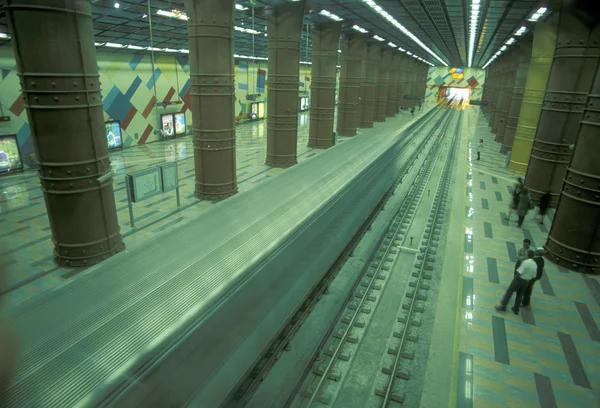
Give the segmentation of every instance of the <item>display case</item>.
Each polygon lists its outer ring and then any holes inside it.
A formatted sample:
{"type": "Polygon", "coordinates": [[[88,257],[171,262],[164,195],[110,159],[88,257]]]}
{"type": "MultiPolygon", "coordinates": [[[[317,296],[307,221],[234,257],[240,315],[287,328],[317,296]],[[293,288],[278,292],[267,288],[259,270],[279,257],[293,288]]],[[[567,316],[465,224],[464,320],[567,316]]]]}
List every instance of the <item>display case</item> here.
{"type": "Polygon", "coordinates": [[[120,122],[121,121],[115,120],[105,122],[105,131],[109,150],[122,149],[123,145],[122,140],[122,134],[120,122]]]}
{"type": "Polygon", "coordinates": [[[174,114],[175,135],[178,136],[183,136],[185,135],[187,131],[186,124],[186,120],[185,113],[181,112],[179,112],[174,114]]]}
{"type": "Polygon", "coordinates": [[[171,113],[167,114],[161,114],[161,128],[163,139],[167,139],[176,137],[175,130],[175,122],[174,115],[171,113]]]}
{"type": "Polygon", "coordinates": [[[0,135],[0,176],[15,172],[23,171],[23,165],[17,138],[16,135],[0,135]]]}

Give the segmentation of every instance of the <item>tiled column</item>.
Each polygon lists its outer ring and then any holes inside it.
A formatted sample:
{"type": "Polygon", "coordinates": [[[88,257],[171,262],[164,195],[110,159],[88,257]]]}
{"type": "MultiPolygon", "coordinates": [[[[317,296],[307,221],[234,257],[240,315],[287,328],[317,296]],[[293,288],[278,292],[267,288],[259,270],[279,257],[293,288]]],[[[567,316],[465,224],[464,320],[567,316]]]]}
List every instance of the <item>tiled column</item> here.
{"type": "Polygon", "coordinates": [[[233,48],[234,38],[234,0],[186,0],[185,5],[189,19],[188,26],[189,56],[190,57],[191,107],[193,122],[194,156],[195,166],[195,196],[200,199],[213,200],[222,200],[237,193],[235,134],[235,86],[233,48]],[[210,19],[204,18],[208,14],[212,15],[210,19]]]}
{"type": "Polygon", "coordinates": [[[266,165],[274,167],[285,168],[293,166],[297,163],[297,143],[298,109],[299,92],[298,87],[300,52],[300,43],[305,5],[305,0],[281,3],[267,8],[268,46],[268,83],[269,87],[267,109],[267,152],[266,165]]]}
{"type": "Polygon", "coordinates": [[[565,176],[560,197],[546,246],[549,252],[548,258],[558,264],[570,269],[582,272],[595,273],[600,273],[600,203],[600,161],[597,156],[600,151],[600,65],[596,70],[595,80],[587,100],[576,140],[577,140],[570,163],[565,176]]]}
{"type": "Polygon", "coordinates": [[[390,68],[390,84],[387,90],[388,92],[387,103],[386,116],[391,117],[395,116],[397,112],[398,101],[397,100],[399,82],[400,60],[401,55],[397,52],[392,54],[392,60],[390,68]]]}
{"type": "Polygon", "coordinates": [[[336,21],[314,25],[312,29],[312,52],[310,120],[308,147],[315,148],[331,148],[335,143],[333,128],[335,100],[337,52],[342,23],[336,21]]]}
{"type": "Polygon", "coordinates": [[[522,46],[519,55],[518,66],[516,71],[514,85],[512,92],[512,96],[510,100],[510,105],[506,122],[504,135],[500,152],[502,153],[506,153],[512,149],[515,134],[520,110],[522,105],[523,95],[525,85],[531,57],[532,45],[531,41],[526,41],[520,45],[522,46]]]}
{"type": "Polygon", "coordinates": [[[572,152],[568,146],[576,142],[579,124],[583,117],[583,110],[587,96],[590,91],[600,56],[600,24],[592,26],[580,16],[563,7],[561,13],[557,44],[542,108],[525,181],[525,185],[529,188],[533,200],[536,204],[544,193],[549,191],[552,195],[551,206],[556,205],[572,152]]]}
{"type": "Polygon", "coordinates": [[[362,73],[359,108],[359,119],[358,128],[372,128],[375,117],[377,88],[378,80],[378,67],[381,57],[381,46],[375,43],[371,43],[366,46],[362,67],[362,73]]]}
{"type": "Polygon", "coordinates": [[[390,66],[391,66],[393,50],[387,46],[382,49],[380,65],[378,67],[378,77],[377,90],[376,105],[375,122],[381,122],[385,121],[387,107],[388,91],[390,83],[389,76],[390,78],[390,66]]]}
{"type": "Polygon", "coordinates": [[[502,96],[500,102],[500,106],[497,125],[497,131],[495,141],[501,143],[502,143],[504,138],[508,116],[510,108],[516,75],[517,70],[519,66],[519,61],[520,55],[524,52],[520,44],[516,43],[514,47],[511,55],[507,63],[507,70],[504,77],[505,82],[502,91],[502,96]]]}
{"type": "Polygon", "coordinates": [[[408,57],[404,54],[400,54],[399,65],[399,74],[397,96],[397,111],[406,105],[405,98],[407,87],[407,83],[408,77],[407,73],[408,69],[408,57]]]}
{"type": "Polygon", "coordinates": [[[529,160],[540,115],[544,93],[546,89],[555,48],[558,30],[558,21],[551,20],[542,22],[536,24],[532,47],[532,52],[520,111],[509,163],[509,171],[521,175],[525,174],[529,160]]]}
{"type": "Polygon", "coordinates": [[[39,175],[54,245],[54,260],[58,266],[77,267],[93,265],[125,249],[120,233],[113,189],[113,180],[104,125],[102,100],[94,41],[91,6],[89,1],[46,0],[42,3],[36,0],[7,0],[3,2],[11,37],[36,156],[39,164],[39,175]]]}
{"type": "Polygon", "coordinates": [[[350,35],[342,38],[341,45],[341,55],[340,86],[338,108],[337,131],[339,136],[353,136],[357,133],[359,110],[359,98],[361,82],[363,56],[365,49],[365,43],[362,37],[355,35],[350,35]]]}

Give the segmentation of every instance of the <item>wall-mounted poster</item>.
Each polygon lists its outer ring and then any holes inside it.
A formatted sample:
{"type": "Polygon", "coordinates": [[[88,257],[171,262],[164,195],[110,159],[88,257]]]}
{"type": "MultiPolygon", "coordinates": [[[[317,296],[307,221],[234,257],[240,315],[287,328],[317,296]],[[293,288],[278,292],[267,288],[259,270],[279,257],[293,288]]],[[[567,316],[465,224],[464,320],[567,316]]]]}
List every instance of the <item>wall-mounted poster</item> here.
{"type": "Polygon", "coordinates": [[[120,122],[118,121],[109,121],[105,123],[105,131],[107,139],[108,145],[109,150],[122,148],[122,136],[120,122]]]}
{"type": "Polygon", "coordinates": [[[178,136],[185,135],[186,133],[186,122],[185,113],[175,113],[174,116],[175,130],[175,134],[178,136]]]}
{"type": "Polygon", "coordinates": [[[172,114],[163,114],[165,115],[161,115],[161,123],[163,135],[164,138],[171,138],[175,136],[174,119],[174,115],[172,114]]]}
{"type": "Polygon", "coordinates": [[[11,172],[23,170],[23,165],[21,160],[19,148],[16,135],[2,135],[0,138],[0,175],[6,174],[11,172]]]}

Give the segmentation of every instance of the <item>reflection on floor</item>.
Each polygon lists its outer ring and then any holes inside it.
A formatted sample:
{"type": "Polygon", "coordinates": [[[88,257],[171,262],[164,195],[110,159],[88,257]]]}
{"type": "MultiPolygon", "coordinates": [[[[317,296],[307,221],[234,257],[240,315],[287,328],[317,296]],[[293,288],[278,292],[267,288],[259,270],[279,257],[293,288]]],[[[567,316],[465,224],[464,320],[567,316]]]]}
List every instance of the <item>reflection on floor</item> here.
{"type": "Polygon", "coordinates": [[[544,245],[552,220],[546,220],[542,226],[531,211],[520,230],[516,225],[516,214],[509,223],[505,219],[511,197],[508,187],[514,185],[516,177],[506,170],[506,156],[499,153],[500,144],[496,143],[478,107],[469,107],[466,112],[468,116],[469,158],[466,169],[467,185],[465,247],[465,268],[462,275],[463,284],[458,382],[458,407],[597,407],[600,388],[600,285],[598,276],[583,275],[557,266],[547,261],[543,279],[535,284],[530,309],[522,309],[518,317],[511,312],[498,313],[494,309],[512,279],[517,250],[521,247],[524,238],[529,238],[535,247],[544,245]],[[485,140],[480,162],[476,160],[476,149],[480,138],[485,140]]]}
{"type": "MultiPolygon", "coordinates": [[[[194,198],[194,173],[193,150],[191,135],[184,138],[138,146],[111,154],[112,167],[115,172],[115,196],[121,229],[126,245],[130,249],[145,239],[167,229],[184,223],[215,203],[194,198]],[[175,192],[157,196],[134,206],[135,228],[130,225],[124,175],[136,171],[159,164],[166,161],[177,161],[181,194],[181,207],[176,207],[175,192]]],[[[21,175],[0,177],[0,238],[2,242],[0,257],[9,264],[9,292],[1,297],[10,305],[17,304],[34,295],[57,285],[73,274],[73,270],[59,268],[53,263],[51,235],[43,198],[36,172],[27,172],[21,175]]],[[[285,170],[267,167],[264,163],[266,144],[266,121],[260,121],[237,126],[237,175],[239,191],[244,192],[266,179],[274,176],[285,170]]],[[[298,138],[298,161],[307,160],[322,151],[307,147],[309,127],[309,112],[300,114],[298,138]]],[[[419,117],[421,113],[417,111],[413,119],[407,112],[403,112],[383,123],[377,123],[373,129],[358,130],[360,135],[375,132],[393,132],[404,124],[419,117]]],[[[343,142],[345,138],[339,138],[339,142],[343,142]]]]}

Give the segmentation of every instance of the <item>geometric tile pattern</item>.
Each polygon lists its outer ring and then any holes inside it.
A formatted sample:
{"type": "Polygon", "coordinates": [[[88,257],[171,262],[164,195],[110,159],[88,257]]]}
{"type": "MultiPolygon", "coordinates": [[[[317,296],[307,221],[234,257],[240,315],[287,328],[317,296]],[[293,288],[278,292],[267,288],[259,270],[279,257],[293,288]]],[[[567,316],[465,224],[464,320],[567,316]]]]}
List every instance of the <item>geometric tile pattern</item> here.
{"type": "Polygon", "coordinates": [[[427,82],[427,87],[426,100],[430,102],[436,102],[439,94],[439,87],[469,87],[472,89],[471,100],[480,101],[482,96],[483,86],[485,79],[485,71],[480,69],[470,68],[464,68],[464,73],[463,78],[456,79],[452,78],[452,72],[454,68],[434,66],[429,68],[427,82]]]}
{"type": "MultiPolygon", "coordinates": [[[[600,385],[600,293],[595,293],[597,285],[586,284],[587,279],[599,281],[598,276],[586,276],[559,267],[546,260],[544,278],[535,284],[530,309],[522,308],[518,317],[511,312],[499,313],[494,310],[513,277],[515,249],[520,247],[523,239],[528,237],[537,247],[544,244],[552,222],[553,211],[541,226],[534,210],[528,214],[522,228],[517,228],[515,214],[510,222],[504,221],[510,200],[509,186],[514,185],[515,177],[506,170],[506,156],[499,153],[500,145],[496,142],[479,107],[469,107],[465,110],[469,141],[467,169],[458,169],[458,178],[464,170],[467,179],[466,238],[473,244],[469,247],[465,246],[463,278],[463,305],[461,315],[460,352],[469,362],[472,377],[471,384],[458,384],[458,407],[483,407],[597,407],[600,385]],[[480,162],[476,160],[476,147],[480,138],[485,140],[480,162]]],[[[466,377],[460,372],[458,378],[466,377]]]]}
{"type": "MultiPolygon", "coordinates": [[[[110,53],[96,52],[101,85],[105,120],[121,120],[124,148],[159,140],[159,135],[153,131],[159,127],[161,113],[185,112],[188,129],[191,129],[189,59],[188,55],[158,55],[155,59],[155,70],[152,70],[151,56],[147,54],[110,53]]],[[[11,116],[10,122],[0,122],[0,134],[17,134],[25,168],[34,167],[33,148],[27,117],[20,91],[21,87],[17,74],[14,55],[11,47],[0,47],[0,91],[2,107],[5,115],[11,116]]],[[[261,94],[254,100],[267,101],[267,61],[255,62],[242,61],[235,65],[236,95],[239,109],[236,114],[247,114],[247,95],[261,94]]],[[[301,66],[299,76],[301,94],[310,95],[310,66],[301,66]]]]}
{"type": "MultiPolygon", "coordinates": [[[[131,249],[141,242],[163,231],[186,222],[217,203],[194,198],[194,176],[193,145],[190,135],[180,139],[140,145],[121,151],[111,152],[111,163],[115,176],[114,190],[120,228],[126,246],[131,249]],[[124,179],[125,174],[165,162],[176,161],[178,166],[181,206],[177,207],[174,192],[163,194],[133,205],[135,226],[131,228],[124,179]]],[[[9,265],[8,283],[12,290],[1,298],[9,304],[17,304],[36,294],[60,284],[73,275],[73,271],[56,267],[53,262],[50,229],[37,173],[31,170],[24,173],[0,177],[0,258],[9,265]]],[[[271,168],[264,164],[266,151],[266,120],[239,124],[236,129],[237,178],[240,194],[250,189],[262,181],[281,173],[285,169],[271,168]]],[[[307,160],[324,150],[308,148],[309,112],[299,114],[298,145],[298,162],[307,160]]],[[[396,132],[401,125],[418,118],[419,114],[412,117],[404,112],[393,118],[389,118],[383,123],[377,123],[373,129],[361,129],[358,134],[389,133],[396,132]]],[[[339,138],[340,144],[346,139],[339,138]]]]}

